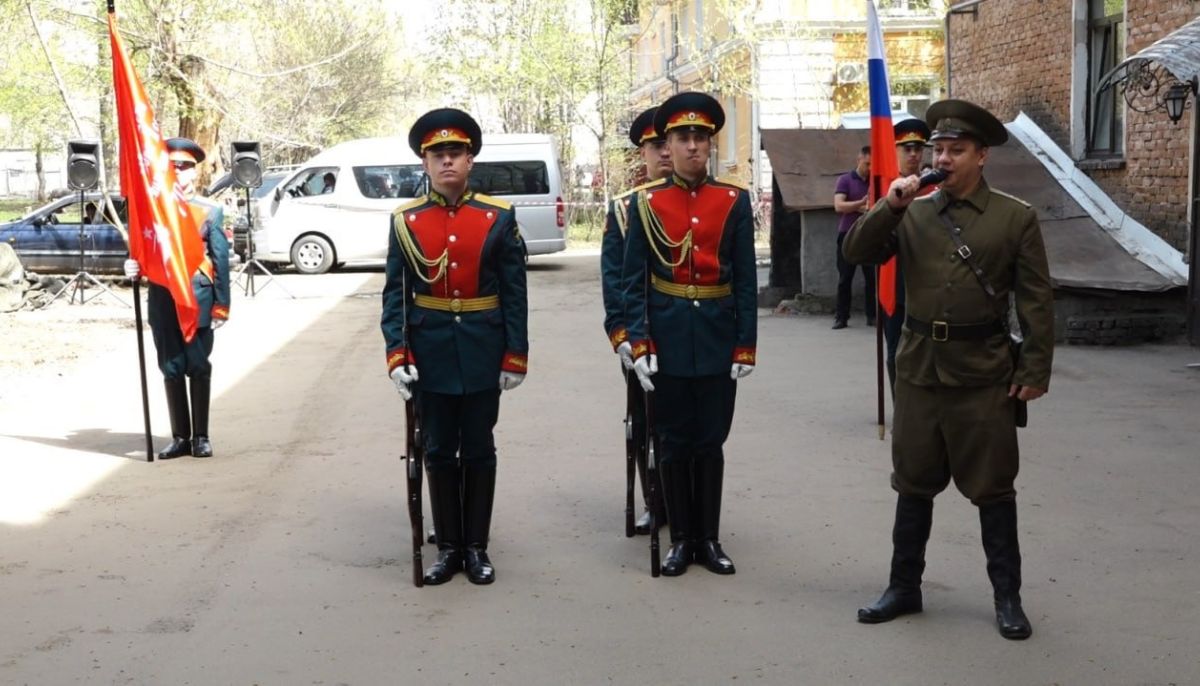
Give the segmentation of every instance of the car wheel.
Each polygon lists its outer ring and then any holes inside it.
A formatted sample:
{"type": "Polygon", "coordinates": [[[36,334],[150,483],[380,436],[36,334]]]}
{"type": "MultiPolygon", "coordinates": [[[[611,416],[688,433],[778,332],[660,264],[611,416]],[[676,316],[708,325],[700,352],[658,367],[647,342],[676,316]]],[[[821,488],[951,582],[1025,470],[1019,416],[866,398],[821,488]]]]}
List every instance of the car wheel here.
{"type": "Polygon", "coordinates": [[[292,263],[298,272],[306,274],[321,274],[329,271],[336,261],[333,247],[326,238],[316,235],[306,235],[297,240],[292,246],[291,255],[292,263]]]}

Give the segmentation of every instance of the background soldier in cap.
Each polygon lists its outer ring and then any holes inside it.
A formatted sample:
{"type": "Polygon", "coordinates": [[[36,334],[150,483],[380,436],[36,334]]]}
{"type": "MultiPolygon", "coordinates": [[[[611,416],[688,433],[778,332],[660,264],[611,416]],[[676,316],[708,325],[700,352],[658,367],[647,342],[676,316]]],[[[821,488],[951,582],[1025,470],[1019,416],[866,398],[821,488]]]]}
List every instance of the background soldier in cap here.
{"type": "Polygon", "coordinates": [[[482,144],[479,126],[467,113],[454,109],[437,109],[420,117],[409,132],[409,145],[421,159],[430,180],[431,192],[398,208],[392,216],[381,322],[389,374],[403,398],[414,397],[421,423],[438,557],[423,576],[426,584],[444,583],[465,566],[469,580],[479,585],[494,582],[495,573],[487,552],[496,476],[496,455],[493,432],[498,416],[500,391],[515,389],[526,377],[528,349],[525,250],[510,203],[470,191],[467,178],[482,144]]]}
{"type": "Polygon", "coordinates": [[[907,295],[907,317],[897,357],[896,408],[893,441],[893,487],[899,492],[893,534],[894,548],[889,586],[878,601],[858,611],[859,621],[874,624],[923,609],[920,585],[932,516],[932,499],[953,479],[959,490],[978,506],[988,574],[993,585],[998,628],[1005,638],[1024,639],[1032,633],[1020,599],[1021,573],[1014,482],[1018,470],[1017,401],[1035,400],[1048,390],[1053,348],[1053,297],[1043,242],[1035,211],[1025,202],[990,188],[981,175],[990,147],[1007,141],[1005,127],[987,111],[965,101],[948,100],[935,103],[926,114],[933,131],[934,166],[948,174],[939,191],[917,200],[918,176],[898,177],[886,195],[850,233],[843,244],[846,258],[857,263],[881,263],[895,253],[903,268],[907,295]],[[1014,360],[1007,333],[1010,294],[1013,298],[1024,341],[1014,360]]]}
{"type": "MultiPolygon", "coordinates": [[[[602,292],[605,311],[604,329],[624,367],[626,383],[629,387],[627,397],[632,399],[633,439],[637,445],[642,445],[646,439],[644,398],[633,370],[632,350],[624,320],[624,305],[621,288],[622,265],[624,257],[628,210],[633,190],[614,197],[608,209],[601,249],[602,292]]],[[[668,177],[672,171],[670,153],[665,140],[654,130],[653,119],[657,108],[652,107],[642,112],[633,122],[629,131],[629,138],[638,149],[649,180],[656,180],[668,177]]],[[[646,457],[645,450],[638,450],[637,466],[646,510],[636,521],[635,532],[639,534],[649,533],[650,521],[646,457]]],[[[655,522],[660,525],[665,522],[665,517],[659,516],[655,522]]]]}
{"type": "MultiPolygon", "coordinates": [[[[931,133],[929,127],[923,120],[914,118],[895,123],[894,130],[899,176],[905,177],[919,174],[924,159],[924,155],[931,133]]],[[[895,357],[905,316],[905,295],[902,271],[898,264],[895,274],[895,309],[892,316],[883,311],[883,330],[886,342],[886,367],[894,401],[896,372],[895,357]]],[[[937,188],[931,185],[918,190],[918,197],[932,193],[937,188]]]]}
{"type": "Polygon", "coordinates": [[[670,177],[641,186],[631,202],[623,276],[626,304],[625,318],[638,379],[651,396],[660,452],[660,468],[672,543],[662,565],[663,575],[681,575],[695,559],[717,574],[733,574],[735,567],[718,542],[724,459],[722,448],[733,418],[736,379],[749,375],[756,361],[756,280],[752,213],[748,191],[735,183],[713,179],[706,170],[713,138],[725,121],[718,101],[705,94],[688,92],[671,97],[659,107],[654,119],[655,130],[668,141],[674,172],[670,177]],[[656,353],[659,373],[652,362],[656,353]]]}
{"type": "MultiPolygon", "coordinates": [[[[214,455],[208,428],[211,391],[211,365],[209,360],[214,344],[214,331],[228,320],[231,301],[229,281],[229,241],[223,230],[224,218],[222,205],[197,196],[195,188],[196,165],[207,158],[202,148],[187,138],[172,138],[165,141],[169,157],[175,170],[177,186],[181,189],[197,221],[205,246],[206,258],[192,278],[192,286],[199,309],[198,329],[192,341],[186,344],[178,321],[174,299],[165,287],[151,283],[148,289],[148,317],[157,353],[159,367],[163,374],[173,439],[158,455],[158,459],[170,459],[189,454],[195,457],[208,457],[214,455]]],[[[140,276],[137,260],[127,259],[124,265],[126,276],[132,280],[140,276]]]]}

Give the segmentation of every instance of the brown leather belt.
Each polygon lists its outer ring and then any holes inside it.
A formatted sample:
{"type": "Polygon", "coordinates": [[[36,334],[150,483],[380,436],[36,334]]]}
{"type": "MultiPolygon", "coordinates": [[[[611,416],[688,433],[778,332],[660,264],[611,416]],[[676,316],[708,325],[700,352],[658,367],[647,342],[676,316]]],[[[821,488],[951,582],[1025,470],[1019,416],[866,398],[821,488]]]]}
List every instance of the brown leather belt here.
{"type": "Polygon", "coordinates": [[[975,341],[984,340],[1007,332],[1003,322],[999,320],[978,324],[956,325],[941,321],[927,322],[907,316],[905,324],[914,333],[927,337],[936,342],[955,341],[975,341]]]}
{"type": "Polygon", "coordinates": [[[498,308],[500,304],[499,295],[493,295],[475,298],[443,298],[420,294],[414,294],[414,302],[417,306],[430,309],[455,313],[484,311],[498,308]]]}
{"type": "Polygon", "coordinates": [[[730,283],[715,285],[680,284],[664,280],[652,274],[651,279],[651,285],[657,291],[671,296],[693,300],[722,298],[731,295],[732,290],[730,283]]]}

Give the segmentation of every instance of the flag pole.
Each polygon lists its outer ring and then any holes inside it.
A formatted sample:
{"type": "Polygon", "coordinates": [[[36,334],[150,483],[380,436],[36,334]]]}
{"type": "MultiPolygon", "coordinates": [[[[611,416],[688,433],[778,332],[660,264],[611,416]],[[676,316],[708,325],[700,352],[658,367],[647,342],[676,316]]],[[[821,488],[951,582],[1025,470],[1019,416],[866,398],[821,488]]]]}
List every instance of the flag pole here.
{"type": "Polygon", "coordinates": [[[885,439],[885,411],[884,388],[884,368],[883,311],[879,301],[879,285],[883,270],[876,265],[876,286],[877,290],[875,299],[876,349],[877,404],[878,437],[881,441],[885,439]]]}
{"type": "MultiPolygon", "coordinates": [[[[141,309],[140,286],[140,277],[132,281],[136,335],[137,343],[144,428],[146,447],[146,462],[154,462],[154,457],[148,398],[148,389],[146,368],[143,323],[141,309]]],[[[107,12],[111,15],[115,14],[115,0],[107,0],[107,12]]]]}
{"type": "MultiPolygon", "coordinates": [[[[133,280],[133,295],[139,366],[142,403],[146,449],[146,462],[153,462],[154,458],[148,400],[148,391],[145,355],[144,338],[139,287],[140,278],[133,280]]],[[[110,8],[113,1],[110,0],[110,8]]]]}

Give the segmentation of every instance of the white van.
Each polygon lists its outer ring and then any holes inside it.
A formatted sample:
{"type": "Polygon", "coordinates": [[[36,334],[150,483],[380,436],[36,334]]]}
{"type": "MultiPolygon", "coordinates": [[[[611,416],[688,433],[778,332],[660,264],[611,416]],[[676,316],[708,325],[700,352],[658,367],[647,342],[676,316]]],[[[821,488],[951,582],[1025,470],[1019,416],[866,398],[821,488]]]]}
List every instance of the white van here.
{"type": "MultiPolygon", "coordinates": [[[[403,137],[352,140],[329,148],[307,162],[277,186],[273,195],[255,204],[254,257],[263,262],[289,263],[302,273],[323,273],[336,265],[357,262],[379,262],[386,259],[390,213],[399,205],[423,193],[426,180],[420,161],[411,151],[403,137]]],[[[471,189],[509,201],[516,207],[516,218],[529,255],[548,254],[566,249],[562,182],[553,138],[539,134],[484,134],[484,143],[470,174],[471,189]]]]}

